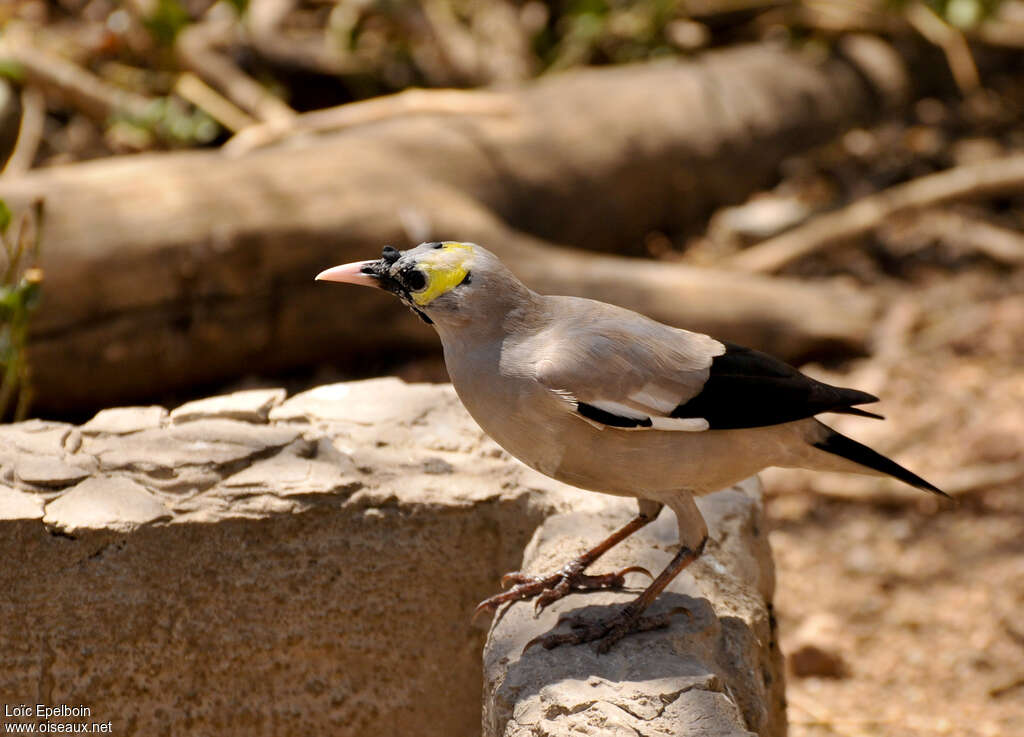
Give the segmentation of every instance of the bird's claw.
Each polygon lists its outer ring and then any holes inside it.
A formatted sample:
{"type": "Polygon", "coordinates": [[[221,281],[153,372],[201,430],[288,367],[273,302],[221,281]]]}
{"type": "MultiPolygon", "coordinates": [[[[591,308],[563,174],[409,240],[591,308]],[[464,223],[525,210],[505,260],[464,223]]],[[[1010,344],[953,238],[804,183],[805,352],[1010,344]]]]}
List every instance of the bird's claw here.
{"type": "Polygon", "coordinates": [[[645,568],[640,566],[631,566],[612,573],[592,575],[583,573],[585,566],[578,561],[573,561],[557,571],[546,576],[529,574],[517,571],[508,573],[502,577],[501,584],[506,590],[480,602],[474,612],[474,618],[485,611],[494,612],[503,604],[537,597],[534,608],[536,617],[549,605],[571,593],[589,591],[622,589],[625,585],[625,575],[629,573],[642,573],[653,579],[653,575],[645,568]]]}
{"type": "Polygon", "coordinates": [[[534,575],[525,573],[521,571],[514,571],[512,572],[508,572],[503,575],[500,583],[502,589],[506,589],[513,585],[534,582],[538,577],[534,575]]]}
{"type": "Polygon", "coordinates": [[[572,631],[541,635],[530,640],[523,648],[523,654],[533,646],[538,644],[549,650],[564,644],[573,645],[597,641],[597,653],[602,654],[606,653],[627,634],[665,628],[669,625],[671,617],[678,610],[652,615],[644,615],[627,606],[617,614],[603,621],[588,621],[577,615],[568,615],[559,618],[556,628],[563,624],[568,623],[572,631]]]}

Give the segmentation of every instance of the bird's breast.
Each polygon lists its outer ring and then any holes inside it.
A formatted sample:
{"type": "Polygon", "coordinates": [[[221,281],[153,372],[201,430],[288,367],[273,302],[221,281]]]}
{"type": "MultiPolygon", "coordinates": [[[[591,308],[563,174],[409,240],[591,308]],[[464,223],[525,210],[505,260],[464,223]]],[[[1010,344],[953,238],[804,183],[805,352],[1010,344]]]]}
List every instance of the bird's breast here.
{"type": "Polygon", "coordinates": [[[563,411],[551,405],[552,398],[530,386],[529,382],[506,379],[490,382],[482,375],[458,378],[458,374],[452,374],[453,385],[467,411],[486,433],[505,450],[529,466],[547,475],[555,477],[565,453],[565,439],[559,431],[558,413],[563,411]]]}

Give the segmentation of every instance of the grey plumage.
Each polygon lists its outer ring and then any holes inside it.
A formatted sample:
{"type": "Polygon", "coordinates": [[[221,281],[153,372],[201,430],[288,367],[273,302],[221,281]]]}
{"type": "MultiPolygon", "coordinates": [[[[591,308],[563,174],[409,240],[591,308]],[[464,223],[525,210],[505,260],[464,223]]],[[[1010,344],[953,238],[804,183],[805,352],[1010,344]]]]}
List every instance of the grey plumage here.
{"type": "MultiPolygon", "coordinates": [[[[888,474],[936,494],[943,492],[904,468],[820,423],[813,415],[828,411],[878,417],[854,406],[878,400],[873,395],[817,382],[772,357],[701,334],[667,326],[620,307],[582,298],[538,295],[520,282],[489,251],[475,244],[429,243],[404,252],[386,251],[382,259],[328,269],[317,278],[380,286],[395,294],[437,329],[453,386],[470,414],[491,437],[514,456],[540,472],[583,489],[641,499],[640,525],[665,504],[676,512],[681,548],[689,553],[673,572],[667,569],[617,621],[583,639],[603,639],[605,648],[639,624],[643,610],[671,578],[702,549],[707,532],[692,497],[723,489],[769,466],[888,474]]],[[[540,592],[540,602],[549,604],[553,582],[578,574],[595,559],[584,556],[553,577],[523,583],[483,604],[500,603],[540,592]]]]}

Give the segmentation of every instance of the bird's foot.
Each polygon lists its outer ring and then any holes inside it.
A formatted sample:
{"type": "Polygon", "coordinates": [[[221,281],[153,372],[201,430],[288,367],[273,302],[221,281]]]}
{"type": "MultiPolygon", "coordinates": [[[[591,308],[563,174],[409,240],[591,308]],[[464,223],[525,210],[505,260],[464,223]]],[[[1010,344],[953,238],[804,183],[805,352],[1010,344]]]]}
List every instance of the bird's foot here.
{"type": "Polygon", "coordinates": [[[535,598],[535,616],[552,603],[571,593],[600,590],[618,590],[625,586],[625,574],[633,572],[639,572],[653,578],[652,574],[641,566],[631,566],[612,573],[593,575],[584,574],[584,570],[588,562],[576,559],[550,575],[533,575],[520,572],[507,573],[502,578],[502,587],[512,587],[483,601],[475,608],[474,617],[484,611],[493,612],[506,603],[535,598]]]}
{"type": "Polygon", "coordinates": [[[671,618],[679,609],[653,615],[644,615],[642,609],[633,602],[627,605],[616,614],[601,621],[589,621],[579,615],[569,615],[559,618],[556,628],[564,623],[568,623],[572,631],[538,636],[527,643],[523,650],[524,654],[530,647],[538,644],[549,650],[564,644],[574,645],[597,641],[597,653],[602,654],[606,653],[627,634],[665,628],[669,626],[671,618]]]}

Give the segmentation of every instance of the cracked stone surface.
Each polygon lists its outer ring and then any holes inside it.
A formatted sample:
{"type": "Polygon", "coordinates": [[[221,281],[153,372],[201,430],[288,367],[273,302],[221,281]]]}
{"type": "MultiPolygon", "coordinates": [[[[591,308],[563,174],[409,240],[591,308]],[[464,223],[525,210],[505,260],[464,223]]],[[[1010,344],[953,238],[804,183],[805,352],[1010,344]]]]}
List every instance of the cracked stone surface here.
{"type": "MultiPolygon", "coordinates": [[[[780,737],[785,734],[783,671],[769,606],[774,585],[773,567],[761,519],[760,485],[754,478],[737,487],[697,500],[710,527],[711,539],[703,556],[678,576],[651,608],[652,613],[677,610],[668,629],[628,636],[603,656],[590,644],[545,650],[537,645],[522,653],[525,643],[554,629],[561,615],[603,616],[637,595],[648,579],[637,573],[627,579],[636,591],[575,594],[558,601],[535,619],[531,605],[517,603],[495,618],[485,649],[485,684],[483,728],[484,737],[529,737],[686,735],[696,737],[754,735],[780,737]]],[[[597,511],[553,515],[538,529],[525,554],[524,570],[539,573],[554,569],[629,519],[635,509],[628,503],[614,499],[597,511]]],[[[675,518],[665,509],[659,519],[606,554],[591,568],[595,573],[639,564],[656,573],[669,561],[676,539],[675,518]]]]}
{"type": "Polygon", "coordinates": [[[68,492],[46,505],[43,522],[51,528],[66,533],[73,533],[83,529],[107,529],[123,532],[129,532],[138,526],[170,518],[169,510],[152,494],[144,487],[128,478],[96,476],[76,485],[68,492]]]}
{"type": "Polygon", "coordinates": [[[178,423],[207,418],[224,418],[240,420],[248,422],[265,422],[271,409],[277,406],[285,399],[286,393],[282,388],[240,391],[232,394],[213,397],[189,402],[175,409],[170,415],[172,421],[178,423]]]}
{"type": "Polygon", "coordinates": [[[163,406],[146,406],[144,407],[129,407],[111,408],[100,411],[89,421],[81,427],[81,432],[91,434],[108,434],[112,435],[132,433],[147,429],[161,428],[168,413],[163,406]]]}
{"type": "MultiPolygon", "coordinates": [[[[475,604],[494,591],[501,573],[519,566],[523,549],[537,530],[558,536],[560,514],[585,515],[564,535],[596,538],[609,517],[629,516],[621,501],[565,487],[514,462],[475,426],[448,385],[405,384],[395,378],[324,386],[285,400],[282,390],[254,390],[190,403],[179,408],[133,407],[104,410],[82,426],[39,421],[0,426],[0,560],[0,692],[9,703],[84,704],[123,735],[399,734],[453,737],[480,735],[483,629],[469,620],[475,604]]],[[[622,725],[678,718],[680,726],[706,704],[705,714],[770,712],[763,690],[685,657],[659,655],[665,682],[655,694],[633,670],[621,673],[632,689],[605,695],[617,678],[604,674],[605,685],[575,685],[591,695],[561,712],[549,681],[536,707],[543,723],[622,725]]],[[[719,617],[745,592],[763,608],[764,597],[748,593],[747,577],[764,574],[766,551],[754,546],[736,559],[719,556],[730,577],[705,567],[703,588],[719,617]]],[[[752,667],[764,646],[739,636],[727,640],[737,667],[752,667]]],[[[514,668],[503,679],[502,699],[527,725],[527,684],[512,695],[514,668]]],[[[707,614],[709,631],[743,628],[707,614]]],[[[673,646],[686,655],[689,633],[673,646]]],[[[728,550],[751,543],[739,536],[728,550]]],[[[752,517],[741,504],[736,519],[752,517]]],[[[488,714],[500,713],[492,697],[488,714]]]]}
{"type": "Polygon", "coordinates": [[[0,484],[0,520],[14,520],[41,519],[44,514],[44,500],[36,495],[26,493],[0,484]]]}

